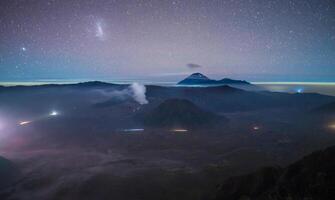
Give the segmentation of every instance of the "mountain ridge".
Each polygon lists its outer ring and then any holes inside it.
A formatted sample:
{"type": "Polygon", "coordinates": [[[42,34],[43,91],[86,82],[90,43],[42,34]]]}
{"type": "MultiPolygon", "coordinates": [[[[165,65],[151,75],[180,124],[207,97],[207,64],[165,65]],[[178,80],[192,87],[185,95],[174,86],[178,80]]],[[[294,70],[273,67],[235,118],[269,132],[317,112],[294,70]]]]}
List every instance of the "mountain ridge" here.
{"type": "Polygon", "coordinates": [[[251,85],[250,83],[244,80],[236,80],[228,78],[225,78],[218,80],[211,79],[204,75],[200,73],[194,73],[177,83],[177,85],[217,85],[232,84],[251,85]]]}

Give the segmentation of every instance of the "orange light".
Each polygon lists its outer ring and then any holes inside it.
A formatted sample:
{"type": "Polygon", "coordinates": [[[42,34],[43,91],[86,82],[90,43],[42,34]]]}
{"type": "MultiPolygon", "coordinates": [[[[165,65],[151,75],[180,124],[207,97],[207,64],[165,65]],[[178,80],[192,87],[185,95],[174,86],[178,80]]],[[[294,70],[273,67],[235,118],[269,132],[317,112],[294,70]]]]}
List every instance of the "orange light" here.
{"type": "Polygon", "coordinates": [[[335,124],[330,124],[328,127],[331,129],[335,130],[335,124]]]}

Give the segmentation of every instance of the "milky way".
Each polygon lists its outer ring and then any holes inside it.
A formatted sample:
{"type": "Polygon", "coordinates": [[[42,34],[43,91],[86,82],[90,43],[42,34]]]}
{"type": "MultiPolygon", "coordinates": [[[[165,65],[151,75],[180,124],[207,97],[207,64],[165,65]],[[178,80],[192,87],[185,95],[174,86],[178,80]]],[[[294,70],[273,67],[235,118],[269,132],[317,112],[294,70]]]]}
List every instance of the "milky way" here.
{"type": "Polygon", "coordinates": [[[202,0],[169,1],[139,0],[42,0],[32,1],[13,0],[0,2],[0,81],[9,80],[66,79],[86,78],[90,79],[149,78],[164,80],[170,76],[183,75],[196,71],[200,71],[209,75],[221,77],[223,76],[240,77],[250,80],[297,80],[334,81],[335,73],[335,3],[331,0],[309,0],[303,1],[273,0],[267,1],[257,0],[202,0]],[[190,68],[189,63],[202,67],[190,68]]]}

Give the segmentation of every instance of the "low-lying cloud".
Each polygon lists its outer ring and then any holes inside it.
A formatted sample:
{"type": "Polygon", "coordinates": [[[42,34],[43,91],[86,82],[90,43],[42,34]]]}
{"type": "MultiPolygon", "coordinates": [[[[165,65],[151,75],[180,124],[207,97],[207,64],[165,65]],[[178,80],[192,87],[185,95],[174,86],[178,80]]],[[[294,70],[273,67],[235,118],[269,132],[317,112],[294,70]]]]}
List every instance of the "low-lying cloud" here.
{"type": "Polygon", "coordinates": [[[186,65],[188,68],[193,69],[202,68],[202,66],[198,64],[190,63],[186,65]]]}

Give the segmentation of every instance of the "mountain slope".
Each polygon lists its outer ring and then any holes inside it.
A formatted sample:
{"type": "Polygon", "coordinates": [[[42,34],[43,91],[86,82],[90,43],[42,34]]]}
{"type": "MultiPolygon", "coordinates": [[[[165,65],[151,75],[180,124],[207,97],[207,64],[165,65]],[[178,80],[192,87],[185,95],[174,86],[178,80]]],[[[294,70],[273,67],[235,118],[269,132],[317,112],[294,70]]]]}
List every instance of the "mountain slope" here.
{"type": "Polygon", "coordinates": [[[334,113],[335,115],[335,102],[331,102],[333,103],[329,103],[321,106],[315,109],[314,111],[322,113],[330,113],[328,114],[334,113]]]}
{"type": "Polygon", "coordinates": [[[0,189],[2,189],[4,187],[8,186],[16,181],[20,175],[19,169],[10,161],[2,157],[0,157],[0,189]]]}
{"type": "Polygon", "coordinates": [[[200,73],[194,73],[192,74],[183,80],[179,82],[178,81],[178,85],[214,85],[233,84],[244,84],[248,85],[251,84],[246,81],[236,80],[225,78],[220,80],[216,80],[210,79],[206,76],[200,73]]]}
{"type": "Polygon", "coordinates": [[[270,199],[274,200],[295,199],[327,200],[333,198],[335,194],[335,145],[324,150],[315,152],[294,163],[283,169],[276,167],[268,167],[247,175],[237,177],[233,177],[227,180],[221,185],[220,190],[217,196],[216,200],[238,200],[243,198],[253,200],[265,200],[270,199]]]}
{"type": "Polygon", "coordinates": [[[167,128],[196,128],[203,127],[216,122],[220,122],[224,118],[209,112],[204,111],[188,100],[182,99],[169,99],[160,104],[160,105],[144,116],[143,121],[145,125],[150,127],[167,128]]]}

